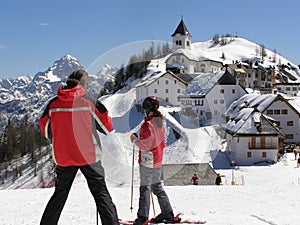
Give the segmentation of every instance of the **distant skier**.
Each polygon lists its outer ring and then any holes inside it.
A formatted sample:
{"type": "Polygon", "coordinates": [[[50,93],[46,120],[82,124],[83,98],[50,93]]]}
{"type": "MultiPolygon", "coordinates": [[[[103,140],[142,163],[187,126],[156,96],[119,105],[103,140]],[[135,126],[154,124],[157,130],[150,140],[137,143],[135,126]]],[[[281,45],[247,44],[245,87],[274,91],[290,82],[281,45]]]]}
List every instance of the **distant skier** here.
{"type": "Polygon", "coordinates": [[[58,88],[57,97],[51,100],[39,121],[40,128],[44,136],[52,140],[53,150],[56,166],[56,173],[55,190],[46,207],[40,223],[42,225],[57,225],[60,216],[66,201],[74,179],[79,169],[85,177],[89,188],[94,198],[103,225],[119,225],[117,212],[107,188],[104,173],[104,169],[101,164],[101,145],[97,130],[105,134],[109,133],[112,129],[112,119],[109,117],[108,112],[104,105],[97,100],[96,105],[87,94],[86,90],[89,78],[87,73],[83,70],[77,70],[70,74],[66,82],[67,86],[58,88]]]}
{"type": "Polygon", "coordinates": [[[151,220],[153,221],[151,222],[158,223],[165,221],[173,222],[174,218],[173,210],[169,201],[169,199],[161,183],[161,178],[163,155],[164,147],[166,146],[165,139],[165,132],[163,116],[159,110],[159,102],[156,97],[152,96],[145,99],[142,104],[142,108],[146,115],[144,122],[141,127],[139,136],[134,132],[130,137],[131,141],[137,145],[139,149],[140,190],[139,207],[137,214],[137,218],[133,224],[136,225],[141,225],[146,222],[149,216],[150,204],[150,193],[151,191],[157,196],[161,212],[158,216],[151,220]]]}
{"type": "Polygon", "coordinates": [[[218,172],[215,182],[216,185],[221,185],[222,181],[220,174],[218,172]]]}
{"type": "Polygon", "coordinates": [[[299,153],[295,150],[292,152],[294,152],[295,160],[297,159],[297,154],[299,153]]]}
{"type": "Polygon", "coordinates": [[[194,185],[198,185],[198,181],[199,179],[196,173],[195,173],[192,178],[191,180],[193,184],[194,185]]]}

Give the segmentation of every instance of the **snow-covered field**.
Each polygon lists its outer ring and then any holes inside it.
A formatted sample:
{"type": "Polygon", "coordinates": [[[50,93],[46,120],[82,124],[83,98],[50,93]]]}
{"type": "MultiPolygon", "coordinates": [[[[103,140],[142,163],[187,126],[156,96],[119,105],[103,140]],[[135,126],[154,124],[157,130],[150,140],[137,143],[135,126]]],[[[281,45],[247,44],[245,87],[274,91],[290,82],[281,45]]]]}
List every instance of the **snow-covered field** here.
{"type": "MultiPolygon", "coordinates": [[[[299,212],[300,206],[300,168],[296,168],[296,162],[293,153],[289,153],[286,159],[273,165],[264,165],[248,167],[243,167],[215,170],[223,175],[223,186],[165,186],[175,213],[183,213],[182,218],[194,220],[206,220],[208,225],[296,225],[300,224],[300,216],[299,212]],[[237,185],[231,185],[233,180],[237,185]]],[[[105,168],[108,187],[118,211],[119,217],[123,219],[135,219],[138,206],[138,185],[139,181],[137,161],[135,159],[135,173],[133,211],[130,210],[131,204],[130,198],[131,190],[131,163],[133,147],[129,140],[129,134],[136,131],[143,119],[143,115],[135,111],[133,105],[133,91],[102,100],[114,118],[115,132],[102,138],[103,148],[103,163],[105,168]]],[[[171,140],[166,148],[164,163],[205,162],[211,162],[213,159],[212,155],[222,149],[222,137],[216,135],[212,126],[195,129],[181,127],[172,116],[165,111],[169,109],[161,107],[167,118],[169,126],[180,128],[182,137],[178,140],[171,140]]],[[[52,187],[47,189],[32,189],[0,190],[0,225],[38,225],[45,207],[54,190],[52,187]]],[[[94,201],[87,187],[87,183],[82,175],[78,173],[63,211],[59,223],[61,225],[87,225],[96,224],[96,209],[94,201]]],[[[155,211],[157,215],[160,211],[158,204],[154,197],[155,211]]],[[[153,209],[149,215],[154,216],[153,209]]]]}
{"type": "MultiPolygon", "coordinates": [[[[296,168],[296,162],[292,153],[288,153],[287,161],[278,163],[270,166],[242,167],[234,170],[234,176],[237,185],[231,186],[232,176],[232,170],[218,170],[223,176],[223,186],[179,186],[165,187],[175,211],[184,213],[183,218],[207,220],[207,224],[218,225],[227,225],[232,224],[237,225],[246,224],[257,225],[261,224],[284,225],[295,225],[299,224],[300,218],[299,212],[300,206],[300,168],[296,168]]],[[[44,208],[54,189],[51,188],[47,189],[32,189],[4,190],[0,191],[0,197],[1,201],[0,210],[1,219],[0,224],[7,225],[18,225],[23,224],[34,225],[38,224],[44,208]]],[[[95,205],[87,187],[84,177],[79,173],[75,181],[64,209],[61,216],[59,224],[68,225],[87,225],[96,224],[96,216],[95,205]]],[[[130,211],[130,185],[126,184],[119,186],[108,180],[108,186],[118,211],[119,218],[134,219],[136,215],[138,200],[138,187],[135,183],[133,212],[130,211]]],[[[155,200],[155,206],[156,214],[159,213],[159,208],[155,200]]]]}

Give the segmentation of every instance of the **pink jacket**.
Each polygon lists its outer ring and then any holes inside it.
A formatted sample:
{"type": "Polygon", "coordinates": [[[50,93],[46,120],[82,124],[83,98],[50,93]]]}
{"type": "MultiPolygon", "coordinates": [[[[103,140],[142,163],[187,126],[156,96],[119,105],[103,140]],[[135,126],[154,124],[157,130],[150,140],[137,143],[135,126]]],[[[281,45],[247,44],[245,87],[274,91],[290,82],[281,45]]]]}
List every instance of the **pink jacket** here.
{"type": "Polygon", "coordinates": [[[165,130],[162,119],[158,117],[146,117],[144,122],[141,127],[140,132],[140,138],[135,143],[139,148],[139,161],[140,165],[152,168],[159,168],[162,166],[163,156],[163,150],[166,145],[165,140],[165,130]]]}

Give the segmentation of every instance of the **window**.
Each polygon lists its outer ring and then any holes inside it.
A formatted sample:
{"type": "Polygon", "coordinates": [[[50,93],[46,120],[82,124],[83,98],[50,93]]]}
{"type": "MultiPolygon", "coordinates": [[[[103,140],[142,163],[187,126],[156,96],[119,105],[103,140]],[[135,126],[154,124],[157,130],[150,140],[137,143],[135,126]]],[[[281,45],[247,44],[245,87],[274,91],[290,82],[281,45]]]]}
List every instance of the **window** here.
{"type": "Polygon", "coordinates": [[[277,110],[274,110],[274,114],[280,115],[278,114],[280,114],[280,110],[279,109],[275,109],[277,110]]]}
{"type": "Polygon", "coordinates": [[[167,81],[166,79],[165,84],[168,85],[168,80],[167,81]]]}
{"type": "Polygon", "coordinates": [[[285,139],[293,139],[293,134],[286,134],[285,137],[285,139]]]}
{"type": "Polygon", "coordinates": [[[214,116],[217,116],[218,115],[218,111],[216,110],[214,110],[214,116]]]}
{"type": "Polygon", "coordinates": [[[168,89],[165,89],[165,93],[169,93],[168,89]]]}
{"type": "Polygon", "coordinates": [[[256,138],[255,137],[251,137],[250,148],[256,148],[256,138]]]}
{"type": "Polygon", "coordinates": [[[169,100],[167,96],[165,100],[167,102],[169,102],[169,100]]]}
{"type": "Polygon", "coordinates": [[[281,109],[281,114],[286,114],[284,115],[288,114],[288,110],[286,109],[282,110],[281,109]]]}
{"type": "Polygon", "coordinates": [[[157,82],[158,86],[159,84],[159,79],[157,82]]]}
{"type": "Polygon", "coordinates": [[[293,126],[293,121],[287,121],[287,126],[293,126]]]}
{"type": "Polygon", "coordinates": [[[174,80],[174,84],[177,84],[177,80],[174,80]]]}
{"type": "Polygon", "coordinates": [[[195,104],[198,105],[203,105],[203,100],[196,100],[195,104]]]}
{"type": "Polygon", "coordinates": [[[157,89],[154,89],[154,93],[157,93],[157,89]]]}
{"type": "Polygon", "coordinates": [[[220,104],[224,104],[224,100],[222,98],[220,101],[220,104]]]}
{"type": "Polygon", "coordinates": [[[286,91],[290,91],[290,87],[286,87],[286,91]]]}
{"type": "Polygon", "coordinates": [[[180,89],[177,89],[177,93],[181,93],[180,89]]]}
{"type": "Polygon", "coordinates": [[[188,40],[187,42],[187,46],[190,46],[190,42],[188,40]]]}
{"type": "Polygon", "coordinates": [[[221,89],[220,92],[222,95],[224,93],[224,89],[221,89]]]}
{"type": "Polygon", "coordinates": [[[265,137],[261,137],[260,140],[260,146],[261,148],[265,148],[266,146],[266,138],[265,137]]]}
{"type": "Polygon", "coordinates": [[[219,102],[216,100],[214,100],[214,104],[217,104],[219,102]]]}
{"type": "Polygon", "coordinates": [[[262,152],[262,158],[266,158],[267,157],[267,153],[266,152],[262,152]]]}
{"type": "Polygon", "coordinates": [[[250,158],[252,157],[252,152],[247,152],[247,157],[250,158]]]}
{"type": "Polygon", "coordinates": [[[267,110],[267,114],[269,115],[273,115],[273,110],[267,110]]]}
{"type": "Polygon", "coordinates": [[[232,94],[235,94],[235,89],[232,89],[232,94]]]}

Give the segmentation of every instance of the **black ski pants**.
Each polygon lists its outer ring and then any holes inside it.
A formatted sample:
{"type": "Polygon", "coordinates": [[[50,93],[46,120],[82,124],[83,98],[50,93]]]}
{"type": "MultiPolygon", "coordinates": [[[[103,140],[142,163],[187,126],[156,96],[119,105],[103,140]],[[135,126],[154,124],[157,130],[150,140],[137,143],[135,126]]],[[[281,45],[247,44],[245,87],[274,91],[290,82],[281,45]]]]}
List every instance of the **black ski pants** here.
{"type": "Polygon", "coordinates": [[[104,169],[100,161],[94,164],[83,166],[76,166],[64,167],[56,166],[56,172],[57,176],[55,184],[55,190],[46,207],[41,220],[40,225],[57,225],[59,218],[64,206],[66,201],[74,179],[79,168],[81,172],[82,172],[86,179],[90,190],[93,196],[97,206],[97,209],[101,219],[102,225],[119,225],[117,212],[114,204],[108,190],[106,185],[104,173],[104,169]]]}

